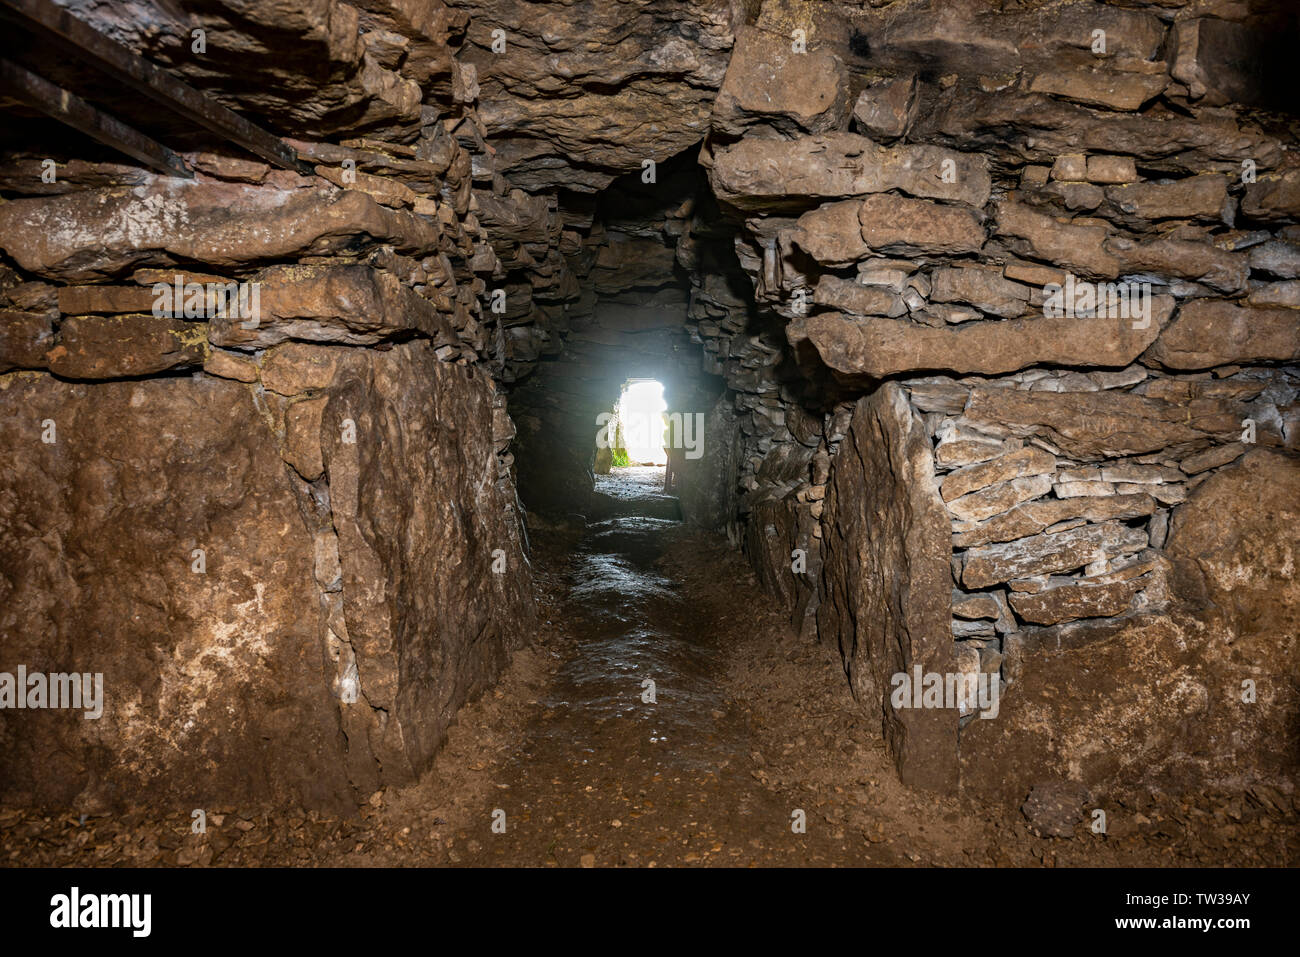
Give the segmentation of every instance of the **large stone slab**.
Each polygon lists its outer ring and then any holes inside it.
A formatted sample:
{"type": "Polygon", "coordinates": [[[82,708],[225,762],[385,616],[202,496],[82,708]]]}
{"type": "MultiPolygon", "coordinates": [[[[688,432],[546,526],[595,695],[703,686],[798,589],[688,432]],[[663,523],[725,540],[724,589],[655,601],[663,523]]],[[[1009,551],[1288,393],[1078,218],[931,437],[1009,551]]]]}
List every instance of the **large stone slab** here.
{"type": "Polygon", "coordinates": [[[1084,525],[1058,532],[1050,532],[1011,542],[974,547],[965,552],[961,578],[963,584],[971,588],[984,588],[1016,579],[1073,571],[1093,562],[1139,551],[1148,545],[1146,530],[1126,527],[1115,521],[1100,524],[1084,525]]]}
{"type": "Polygon", "coordinates": [[[439,231],[435,222],[410,212],[385,208],[364,192],[347,190],[283,189],[215,182],[157,178],[151,184],[130,189],[97,189],[50,198],[19,199],[0,205],[0,247],[26,271],[70,282],[101,279],[120,275],[137,266],[166,266],[181,262],[200,262],[216,269],[387,243],[407,252],[431,251],[437,246],[439,231]]]}
{"type": "Polygon", "coordinates": [[[457,709],[490,682],[532,614],[530,579],[513,492],[499,484],[491,380],[475,368],[438,362],[432,343],[414,340],[383,352],[290,343],[264,369],[285,393],[316,392],[292,401],[252,384],[201,374],[93,384],[63,382],[43,373],[14,373],[0,378],[0,595],[0,668],[104,673],[104,715],[96,722],[62,712],[0,712],[0,801],[94,810],[130,801],[295,805],[346,812],[383,784],[409,781],[426,768],[457,709]],[[506,569],[492,572],[498,553],[506,569]]]}
{"type": "Polygon", "coordinates": [[[1145,103],[1163,91],[1169,81],[1165,72],[1122,72],[1111,70],[1082,69],[1078,70],[1056,70],[1039,73],[1033,76],[1029,83],[1030,92],[1051,94],[1090,105],[1099,106],[1118,111],[1136,111],[1145,103]]]}
{"type": "Polygon", "coordinates": [[[817,523],[806,506],[800,503],[793,492],[781,497],[767,497],[752,506],[745,527],[745,551],[760,583],[787,610],[793,634],[811,638],[815,627],[815,613],[819,580],[821,551],[813,532],[817,523]],[[795,569],[793,555],[796,549],[802,550],[803,558],[799,571],[795,569]]]}
{"type": "MultiPolygon", "coordinates": [[[[981,91],[973,84],[968,87],[956,86],[951,95],[938,102],[933,113],[918,120],[913,136],[936,131],[956,142],[981,142],[1010,146],[1019,158],[1050,163],[1063,154],[1096,153],[1124,155],[1157,162],[1164,168],[1199,174],[1221,162],[1239,169],[1241,160],[1250,158],[1262,169],[1272,168],[1284,157],[1283,140],[1242,122],[1230,111],[1201,110],[1194,116],[1170,110],[1148,110],[1142,113],[1106,113],[1040,94],[1016,95],[1004,90],[981,91]],[[1027,142],[1008,144],[1004,131],[1011,128],[1033,131],[1027,142]]],[[[1091,16],[1103,7],[1092,5],[1077,8],[1091,16]]]]}
{"type": "Polygon", "coordinates": [[[1133,183],[1109,186],[1105,190],[1105,196],[1128,225],[1145,226],[1149,221],[1167,219],[1216,219],[1221,216],[1227,197],[1227,176],[1212,173],[1191,176],[1168,183],[1133,183]]]}
{"type": "Polygon", "coordinates": [[[859,219],[860,201],[847,200],[827,204],[802,214],[789,234],[792,241],[812,258],[825,265],[836,266],[847,265],[871,255],[871,248],[863,236],[859,219]]]}
{"type": "Polygon", "coordinates": [[[786,140],[759,139],[751,136],[717,150],[709,177],[719,199],[745,210],[797,209],[822,201],[896,190],[915,197],[958,201],[981,208],[990,197],[991,179],[985,158],[929,145],[901,145],[884,149],[867,138],[847,133],[829,133],[786,140]]]}
{"type": "Polygon", "coordinates": [[[858,316],[902,316],[906,311],[906,306],[901,297],[884,287],[865,284],[825,274],[819,280],[813,292],[814,303],[858,316]]]}
{"type": "Polygon", "coordinates": [[[958,713],[955,709],[893,708],[889,702],[893,675],[920,667],[923,672],[949,673],[954,670],[951,631],[949,517],[938,492],[929,437],[898,384],[889,383],[856,404],[849,430],[834,461],[823,514],[825,594],[818,612],[819,635],[839,646],[856,700],[868,716],[879,721],[904,783],[941,790],[954,787],[958,713]]]}
{"type": "Polygon", "coordinates": [[[919,110],[918,85],[916,76],[910,75],[881,82],[863,89],[853,106],[853,116],[859,130],[869,136],[892,140],[904,134],[914,121],[919,110]]]}
{"type": "Polygon", "coordinates": [[[342,566],[343,617],[356,664],[360,695],[369,707],[366,735],[388,781],[408,781],[427,767],[457,710],[489,684],[532,619],[531,580],[515,504],[498,488],[490,376],[476,368],[438,362],[428,342],[411,342],[385,353],[351,350],[342,357],[321,422],[321,442],[342,566]],[[494,551],[505,557],[505,571],[493,572],[494,551]],[[347,422],[354,424],[355,441],[350,443],[347,422]]]}
{"type": "Polygon", "coordinates": [[[1134,328],[1142,322],[1121,317],[1049,318],[1044,317],[1002,321],[976,321],[939,329],[908,321],[880,317],[852,318],[826,312],[793,322],[786,329],[791,342],[809,341],[826,365],[843,376],[884,377],[908,371],[942,371],[960,374],[1004,374],[1039,364],[1124,366],[1136,359],[1154,342],[1174,302],[1168,296],[1152,300],[1152,316],[1145,328],[1134,328]]]}
{"type": "Polygon", "coordinates": [[[931,297],[934,301],[968,303],[984,313],[1006,318],[1020,317],[1029,311],[1030,287],[1004,278],[1002,270],[996,267],[964,266],[960,267],[942,267],[934,270],[931,275],[932,284],[931,297]]]}
{"type": "Polygon", "coordinates": [[[982,387],[973,388],[965,417],[995,436],[1041,437],[1071,457],[1082,460],[1140,455],[1168,448],[1200,446],[1237,439],[1246,407],[1230,401],[1214,398],[1192,398],[1182,402],[1118,392],[1063,392],[1029,391],[982,387]]]}
{"type": "Polygon", "coordinates": [[[966,521],[979,521],[1007,511],[1019,504],[1044,495],[1052,489],[1053,481],[1050,475],[1039,474],[1026,477],[1015,478],[983,488],[947,502],[948,509],[956,518],[966,521]]]}
{"type": "Polygon", "coordinates": [[[890,195],[876,195],[863,200],[858,211],[863,238],[871,250],[895,253],[960,254],[977,251],[984,244],[985,234],[972,210],[962,207],[890,195]]]}
{"type": "Polygon", "coordinates": [[[1010,604],[1020,618],[1027,622],[1047,625],[1087,618],[1113,617],[1127,611],[1134,595],[1141,587],[1140,582],[1126,581],[1094,583],[1072,581],[1055,585],[1034,593],[1012,593],[1009,597],[1010,604]]]}
{"type": "Polygon", "coordinates": [[[1138,518],[1152,514],[1156,508],[1155,500],[1146,493],[1075,497],[1064,499],[1047,499],[1025,503],[983,522],[958,523],[954,526],[953,547],[966,548],[996,542],[1007,542],[1032,536],[1059,522],[1081,519],[1092,522],[1138,518]]]}
{"type": "Polygon", "coordinates": [[[1121,261],[1104,247],[1110,232],[1105,226],[1062,222],[1009,197],[998,204],[996,218],[997,234],[1017,238],[1026,254],[1091,278],[1114,279],[1120,273],[1121,261]]]}
{"type": "Polygon", "coordinates": [[[144,315],[70,317],[61,322],[56,341],[45,355],[45,365],[57,375],[72,379],[105,379],[141,376],[202,365],[207,351],[207,328],[205,324],[144,315]]]}
{"type": "Polygon", "coordinates": [[[730,135],[740,135],[751,127],[760,124],[787,134],[802,132],[817,133],[835,129],[842,124],[848,112],[849,83],[843,62],[836,56],[813,50],[795,53],[788,36],[747,25],[738,31],[725,77],[713,106],[712,129],[730,135]]]}
{"type": "Polygon", "coordinates": [[[1250,364],[1265,361],[1293,361],[1300,358],[1300,310],[1282,307],[1277,308],[1240,305],[1231,301],[1198,299],[1186,303],[1147,353],[1147,358],[1166,368],[1181,370],[1205,369],[1223,365],[1250,364]]]}
{"type": "Polygon", "coordinates": [[[96,721],[60,711],[0,711],[0,792],[8,802],[96,811],[144,799],[199,805],[287,801],[339,810],[355,805],[344,763],[347,747],[333,697],[319,591],[313,580],[313,543],[284,464],[247,386],[216,378],[171,378],[75,385],[44,375],[13,375],[0,380],[0,513],[1,669],[103,673],[104,715],[96,721]],[[54,443],[41,442],[45,420],[55,423],[54,443]],[[196,574],[197,548],[202,550],[204,571],[196,574]]]}
{"type": "Polygon", "coordinates": [[[388,339],[416,334],[429,337],[436,346],[457,343],[457,337],[447,315],[438,311],[434,304],[399,281],[394,273],[359,264],[274,266],[260,272],[251,280],[260,286],[260,314],[255,321],[234,314],[210,319],[209,340],[215,345],[228,348],[266,348],[290,339],[351,345],[372,345],[388,339]]]}
{"type": "Polygon", "coordinates": [[[986,462],[957,469],[943,478],[941,488],[942,499],[947,502],[994,484],[1026,476],[1049,474],[1056,470],[1056,459],[1052,454],[1040,449],[1030,447],[1012,451],[986,462]]]}
{"type": "Polygon", "coordinates": [[[1200,282],[1217,291],[1230,294],[1245,291],[1249,274],[1248,258],[1245,254],[1226,251],[1204,242],[1163,238],[1142,242],[1114,236],[1104,243],[1105,250],[1119,258],[1122,264],[1121,269],[1125,274],[1139,273],[1163,277],[1187,279],[1200,282]]]}
{"type": "Polygon", "coordinates": [[[740,468],[741,434],[735,411],[725,396],[719,398],[706,417],[704,424],[702,455],[696,459],[685,459],[680,463],[679,496],[683,520],[689,524],[714,531],[725,531],[736,515],[738,494],[733,481],[740,468]]]}

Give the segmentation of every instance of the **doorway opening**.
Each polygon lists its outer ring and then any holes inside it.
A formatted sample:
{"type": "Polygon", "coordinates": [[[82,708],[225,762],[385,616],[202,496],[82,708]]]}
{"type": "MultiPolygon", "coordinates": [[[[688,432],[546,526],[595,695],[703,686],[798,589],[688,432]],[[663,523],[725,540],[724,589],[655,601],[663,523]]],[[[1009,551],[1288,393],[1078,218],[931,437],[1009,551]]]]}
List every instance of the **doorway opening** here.
{"type": "Polygon", "coordinates": [[[667,494],[672,466],[667,448],[669,419],[665,416],[668,406],[662,381],[648,378],[630,378],[623,383],[607,427],[599,436],[594,465],[595,493],[618,508],[635,508],[639,514],[678,519],[678,501],[667,494]]]}
{"type": "Polygon", "coordinates": [[[667,463],[667,455],[664,449],[666,421],[664,415],[667,408],[662,383],[653,379],[629,379],[624,386],[616,407],[616,411],[620,440],[616,445],[612,466],[617,467],[664,467],[667,463]]]}

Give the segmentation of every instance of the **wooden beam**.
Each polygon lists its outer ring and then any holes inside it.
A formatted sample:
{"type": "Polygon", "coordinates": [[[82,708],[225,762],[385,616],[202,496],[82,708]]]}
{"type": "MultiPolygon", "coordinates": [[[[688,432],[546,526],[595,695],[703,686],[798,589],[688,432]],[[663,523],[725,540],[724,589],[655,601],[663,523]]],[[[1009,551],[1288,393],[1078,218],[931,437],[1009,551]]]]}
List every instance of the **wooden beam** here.
{"type": "Polygon", "coordinates": [[[227,140],[280,167],[307,174],[313,172],[313,166],[299,159],[294,150],[277,137],[247,120],[96,30],[49,0],[0,0],[0,13],[33,32],[40,39],[47,39],[89,65],[227,140]]]}
{"type": "Polygon", "coordinates": [[[105,113],[68,91],[5,59],[0,59],[0,86],[16,99],[93,138],[167,175],[193,179],[194,173],[177,154],[131,127],[105,113]]]}

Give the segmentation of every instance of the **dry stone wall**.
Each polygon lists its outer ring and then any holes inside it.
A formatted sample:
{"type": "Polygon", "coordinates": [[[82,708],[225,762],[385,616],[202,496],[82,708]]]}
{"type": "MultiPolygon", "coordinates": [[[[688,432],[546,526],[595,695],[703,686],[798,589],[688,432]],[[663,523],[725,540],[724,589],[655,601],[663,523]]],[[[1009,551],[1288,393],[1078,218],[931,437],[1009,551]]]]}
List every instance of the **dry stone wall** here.
{"type": "Polygon", "coordinates": [[[1278,550],[1249,626],[1211,615],[1200,577],[1242,555],[1240,538],[1198,531],[1180,554],[1181,530],[1212,523],[1201,502],[1241,497],[1222,516],[1265,508],[1252,497],[1263,473],[1288,488],[1298,470],[1300,329],[1295,135],[1269,82],[1280,49],[1268,33],[1295,29],[1294,19],[1263,6],[1054,4],[1024,12],[900,2],[868,11],[843,6],[770,3],[740,32],[701,156],[755,299],[751,304],[703,267],[693,310],[707,354],[765,425],[749,424],[741,479],[752,505],[746,547],[762,579],[791,605],[797,623],[812,609],[821,639],[838,644],[862,707],[877,717],[906,781],[1022,797],[1028,785],[1066,778],[1090,787],[1294,776],[1294,764],[1250,743],[1295,720],[1294,526],[1287,517],[1261,535],[1261,550],[1278,550]],[[932,712],[891,703],[891,679],[919,670],[997,684],[1000,717],[963,696],[932,712]],[[1272,689],[1267,701],[1243,702],[1243,682],[1272,689]],[[1247,67],[1239,52],[1248,46],[1263,58],[1247,67]]]}
{"type": "MultiPolygon", "coordinates": [[[[161,177],[84,142],[39,136],[7,150],[0,179],[0,389],[6,461],[0,482],[4,661],[103,671],[111,708],[103,722],[39,722],[5,711],[1,800],[89,808],[117,799],[201,797],[342,807],[423,772],[460,706],[490,683],[534,618],[524,505],[553,479],[581,512],[598,413],[615,401],[622,375],[660,375],[683,408],[707,413],[719,398],[687,336],[675,248],[694,190],[647,190],[603,210],[595,194],[659,162],[665,186],[681,178],[672,157],[700,140],[733,43],[730,5],[580,3],[538,20],[536,5],[522,2],[142,3],[123,8],[66,0],[74,16],[285,138],[307,169],[277,170],[213,139],[180,152],[194,178],[161,177]],[[254,313],[219,308],[227,293],[254,313]]],[[[96,101],[141,130],[182,141],[134,98],[106,92],[96,101]]],[[[691,480],[701,516],[726,526],[730,500],[691,480]]],[[[46,65],[71,86],[80,77],[46,65]]]]}
{"type": "MultiPolygon", "coordinates": [[[[109,5],[66,0],[75,15],[288,139],[310,170],[276,170],[211,141],[183,149],[193,180],[167,179],[71,140],[7,150],[0,171],[1,648],[36,667],[98,669],[124,706],[100,723],[0,717],[6,800],[92,807],[125,793],[345,804],[424,770],[458,707],[488,684],[532,617],[524,510],[590,512],[595,424],[627,377],[659,377],[674,409],[706,417],[704,456],[682,464],[682,516],[728,535],[788,609],[792,631],[837,646],[860,706],[879,724],[906,782],[1021,798],[1029,785],[1066,779],[1086,788],[1293,780],[1297,719],[1295,492],[1300,431],[1300,140],[1285,95],[1295,13],[1267,2],[1051,0],[1042,4],[585,2],[555,6],[505,0],[132,4],[129,17],[109,5]],[[998,693],[998,713],[963,698],[938,708],[895,706],[894,681],[916,670],[974,678],[998,693]],[[257,321],[213,310],[209,296],[256,294],[257,321]],[[209,59],[186,52],[194,28],[208,33],[209,59]]],[[[106,106],[148,131],[152,118],[125,97],[106,106]]]]}
{"type": "MultiPolygon", "coordinates": [[[[128,799],[290,802],[340,811],[426,770],[458,708],[491,683],[534,616],[526,541],[511,465],[512,428],[502,384],[547,341],[545,305],[571,295],[553,198],[523,196],[475,165],[487,152],[464,77],[434,19],[396,24],[407,78],[379,93],[370,51],[352,62],[365,80],[353,92],[373,105],[340,136],[328,110],[288,116],[315,175],[302,175],[219,153],[187,153],[196,177],[179,181],[110,162],[58,161],[56,183],[44,184],[35,159],[10,166],[1,206],[0,408],[3,419],[3,647],[6,667],[102,673],[106,708],[101,719],[5,711],[0,721],[4,801],[92,809],[128,799]],[[490,288],[504,288],[515,315],[492,313],[490,288]],[[535,318],[525,336],[508,326],[519,316],[535,318]]],[[[280,115],[257,94],[232,96],[237,107],[280,115]]],[[[236,38],[205,20],[217,48],[236,38]]],[[[166,31],[184,26],[158,13],[166,31]]]]}

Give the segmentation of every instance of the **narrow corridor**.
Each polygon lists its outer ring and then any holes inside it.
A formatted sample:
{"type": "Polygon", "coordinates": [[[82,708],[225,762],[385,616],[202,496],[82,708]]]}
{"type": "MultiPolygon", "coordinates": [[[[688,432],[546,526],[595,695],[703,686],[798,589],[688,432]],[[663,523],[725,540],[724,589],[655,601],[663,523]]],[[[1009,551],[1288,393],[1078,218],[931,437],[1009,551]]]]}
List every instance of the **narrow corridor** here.
{"type": "MultiPolygon", "coordinates": [[[[549,526],[534,533],[534,558],[545,624],[535,647],[520,653],[503,686],[483,703],[468,708],[430,778],[395,800],[388,827],[413,819],[412,833],[435,820],[437,862],[477,866],[871,866],[1198,863],[1229,853],[1243,861],[1276,860],[1289,852],[1266,837],[1233,846],[1233,813],[1278,826],[1282,815],[1220,795],[1200,798],[1201,808],[1167,798],[1142,807],[1148,827],[1107,838],[1080,829],[1069,842],[1038,836],[1016,810],[930,795],[902,787],[870,721],[857,710],[842,677],[836,650],[793,640],[775,602],[761,590],[744,560],[721,539],[663,517],[677,503],[661,493],[663,469],[631,467],[597,477],[597,499],[608,516],[583,528],[549,526]],[[496,811],[505,811],[503,834],[490,827],[496,811]]],[[[374,847],[375,863],[404,863],[412,859],[374,847]]]]}
{"type": "Polygon", "coordinates": [[[704,861],[781,863],[828,862],[848,851],[823,829],[795,828],[799,801],[792,790],[762,780],[761,757],[742,703],[730,697],[727,679],[728,651],[742,633],[773,624],[764,618],[768,603],[755,593],[743,605],[733,600],[752,586],[734,562],[719,560],[708,590],[697,592],[682,566],[717,552],[717,543],[663,516],[676,501],[662,494],[663,468],[632,468],[597,477],[597,488],[614,516],[590,525],[563,569],[563,596],[556,608],[565,632],[554,647],[559,663],[517,750],[501,768],[497,781],[508,830],[482,842],[483,854],[518,864],[672,864],[704,861]]]}
{"type": "Polygon", "coordinates": [[[206,835],[192,834],[188,815],[177,808],[164,817],[140,812],[60,821],[21,811],[0,811],[5,846],[29,864],[429,866],[590,866],[1187,865],[1228,859],[1245,865],[1293,860],[1295,840],[1279,810],[1238,795],[1210,794],[1184,799],[1157,797],[1112,818],[1142,817],[1144,826],[1095,836],[1081,823],[1067,841],[1037,835],[1017,810],[911,791],[901,786],[875,730],[853,704],[833,649],[794,640],[775,604],[726,541],[664,517],[677,502],[661,493],[662,468],[627,468],[597,479],[608,517],[585,526],[539,523],[532,536],[542,624],[536,639],[517,651],[499,687],[462,710],[433,769],[416,785],[374,793],[356,818],[334,819],[311,812],[274,814],[235,807],[210,808],[206,835]]]}

